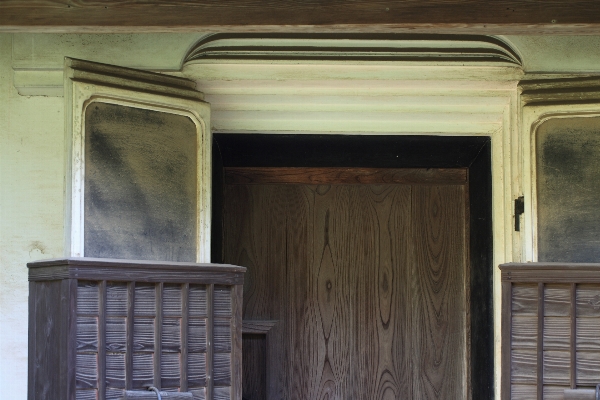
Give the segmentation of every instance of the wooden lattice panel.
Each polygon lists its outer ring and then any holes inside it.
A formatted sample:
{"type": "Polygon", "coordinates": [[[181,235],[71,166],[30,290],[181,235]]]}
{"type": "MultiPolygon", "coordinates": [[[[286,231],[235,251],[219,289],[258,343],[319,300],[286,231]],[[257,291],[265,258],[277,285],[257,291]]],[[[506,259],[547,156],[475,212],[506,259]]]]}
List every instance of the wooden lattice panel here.
{"type": "Polygon", "coordinates": [[[241,294],[244,269],[240,267],[174,263],[150,263],[144,271],[144,263],[115,260],[68,259],[30,264],[30,294],[35,300],[30,312],[30,399],[46,398],[48,390],[68,394],[62,398],[81,400],[94,399],[109,400],[127,398],[152,386],[163,392],[186,393],[194,399],[237,399],[241,382],[241,294]],[[53,365],[48,344],[43,345],[46,330],[58,328],[68,333],[55,355],[57,363],[53,365]],[[58,297],[68,301],[52,310],[36,305],[56,295],[53,291],[59,291],[58,297]],[[67,376],[64,389],[56,379],[41,381],[40,377],[53,377],[53,368],[55,376],[67,376]],[[64,282],[54,286],[50,294],[46,289],[48,282],[64,282]],[[41,356],[46,362],[32,363],[41,356]]]}
{"type": "Polygon", "coordinates": [[[564,390],[594,388],[600,381],[600,342],[598,336],[600,325],[600,264],[525,263],[500,265],[502,272],[503,297],[502,312],[503,323],[502,328],[502,387],[503,399],[525,399],[564,400],[564,390]]]}

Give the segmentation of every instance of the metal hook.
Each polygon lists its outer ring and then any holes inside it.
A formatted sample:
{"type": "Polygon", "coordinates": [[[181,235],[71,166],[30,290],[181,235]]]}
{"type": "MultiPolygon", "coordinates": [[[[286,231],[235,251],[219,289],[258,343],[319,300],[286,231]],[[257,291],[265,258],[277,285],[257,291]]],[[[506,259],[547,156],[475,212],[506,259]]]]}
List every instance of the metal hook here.
{"type": "MultiPolygon", "coordinates": [[[[148,387],[149,392],[150,391],[154,391],[156,393],[158,400],[162,400],[159,390],[155,387],[152,386],[148,387]]],[[[598,400],[598,394],[596,396],[597,400],[598,400]]],[[[597,392],[598,393],[598,389],[597,392]]]]}

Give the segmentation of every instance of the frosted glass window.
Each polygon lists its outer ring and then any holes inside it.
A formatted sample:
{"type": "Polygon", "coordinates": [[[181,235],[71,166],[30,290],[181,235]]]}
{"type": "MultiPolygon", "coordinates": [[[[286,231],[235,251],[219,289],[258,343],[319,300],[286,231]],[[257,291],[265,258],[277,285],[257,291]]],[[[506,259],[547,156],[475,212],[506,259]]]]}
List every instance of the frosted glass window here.
{"type": "Polygon", "coordinates": [[[190,118],[179,115],[99,102],[95,102],[88,106],[85,113],[85,136],[84,253],[86,257],[96,257],[172,261],[196,261],[197,226],[197,128],[190,118]]]}

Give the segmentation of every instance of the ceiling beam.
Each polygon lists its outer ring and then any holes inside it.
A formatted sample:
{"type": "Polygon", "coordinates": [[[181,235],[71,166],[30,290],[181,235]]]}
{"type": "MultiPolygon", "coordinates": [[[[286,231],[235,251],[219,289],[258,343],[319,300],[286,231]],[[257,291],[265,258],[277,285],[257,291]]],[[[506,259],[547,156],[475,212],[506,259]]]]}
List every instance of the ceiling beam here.
{"type": "Polygon", "coordinates": [[[180,32],[184,31],[211,32],[371,32],[502,34],[600,34],[600,0],[367,0],[143,0],[1,0],[0,5],[0,32],[180,32]]]}

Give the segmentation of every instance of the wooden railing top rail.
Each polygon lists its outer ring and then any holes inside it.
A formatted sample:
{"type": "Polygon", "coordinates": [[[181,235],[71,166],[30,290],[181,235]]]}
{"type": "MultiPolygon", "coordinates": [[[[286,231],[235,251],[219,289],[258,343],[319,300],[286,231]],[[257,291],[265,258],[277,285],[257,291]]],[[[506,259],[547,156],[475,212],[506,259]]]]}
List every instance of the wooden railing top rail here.
{"type": "Polygon", "coordinates": [[[579,263],[537,262],[535,263],[509,263],[500,265],[501,273],[501,278],[503,282],[532,282],[555,283],[600,283],[600,263],[579,263]]]}

